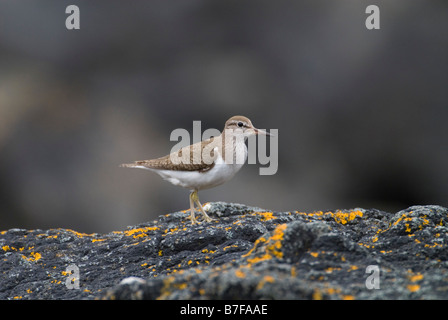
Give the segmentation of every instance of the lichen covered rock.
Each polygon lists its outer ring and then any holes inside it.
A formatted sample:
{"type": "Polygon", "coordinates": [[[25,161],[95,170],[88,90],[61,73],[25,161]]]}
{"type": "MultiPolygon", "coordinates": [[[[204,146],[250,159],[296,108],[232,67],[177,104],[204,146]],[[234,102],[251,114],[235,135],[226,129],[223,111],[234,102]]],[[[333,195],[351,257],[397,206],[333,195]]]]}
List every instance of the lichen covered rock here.
{"type": "Polygon", "coordinates": [[[36,230],[13,229],[0,232],[0,299],[246,299],[448,299],[448,293],[448,209],[438,206],[415,206],[394,214],[372,209],[361,209],[312,212],[274,212],[238,204],[210,203],[205,206],[215,221],[191,226],[187,212],[178,212],[161,216],[158,220],[107,234],[85,234],[66,229],[36,230]]]}

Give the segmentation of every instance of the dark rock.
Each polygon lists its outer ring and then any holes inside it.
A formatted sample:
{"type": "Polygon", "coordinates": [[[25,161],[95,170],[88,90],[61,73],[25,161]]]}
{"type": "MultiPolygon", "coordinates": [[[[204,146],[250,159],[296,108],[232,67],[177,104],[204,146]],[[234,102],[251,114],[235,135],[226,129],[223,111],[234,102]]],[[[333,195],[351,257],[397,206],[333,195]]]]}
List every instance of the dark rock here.
{"type": "Polygon", "coordinates": [[[275,212],[237,204],[211,203],[206,206],[214,221],[192,226],[188,219],[188,212],[178,212],[162,216],[158,220],[107,234],[85,234],[67,229],[35,230],[12,229],[0,232],[0,299],[275,299],[448,299],[448,209],[438,206],[415,206],[393,214],[374,209],[360,209],[305,213],[301,212],[275,212]],[[377,285],[380,289],[370,288],[365,283],[377,285]]]}

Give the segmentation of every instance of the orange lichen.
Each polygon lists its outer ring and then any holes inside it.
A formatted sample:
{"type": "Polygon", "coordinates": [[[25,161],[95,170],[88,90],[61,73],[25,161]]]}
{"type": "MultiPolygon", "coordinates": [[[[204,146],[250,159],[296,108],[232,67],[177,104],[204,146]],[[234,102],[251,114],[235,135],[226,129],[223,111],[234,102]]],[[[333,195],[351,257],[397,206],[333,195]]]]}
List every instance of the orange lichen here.
{"type": "Polygon", "coordinates": [[[274,231],[272,236],[268,239],[268,244],[266,248],[266,251],[273,256],[277,257],[278,258],[282,258],[284,253],[280,250],[282,246],[282,242],[284,235],[284,231],[286,230],[287,226],[286,224],[282,224],[277,227],[274,231]]]}
{"type": "Polygon", "coordinates": [[[124,231],[124,234],[127,236],[133,236],[133,238],[145,237],[147,236],[146,232],[151,231],[157,230],[160,228],[158,227],[145,227],[143,228],[137,228],[129,230],[124,231]]]}
{"type": "Polygon", "coordinates": [[[266,283],[274,283],[275,281],[274,277],[269,275],[265,275],[262,280],[257,284],[256,290],[259,290],[263,288],[266,283]]]}
{"type": "Polygon", "coordinates": [[[291,275],[292,277],[296,277],[297,276],[297,272],[296,267],[292,266],[294,267],[291,267],[291,275]]]}
{"type": "Polygon", "coordinates": [[[235,275],[239,278],[244,278],[246,275],[244,272],[239,269],[238,268],[235,272],[235,275]]]}
{"type": "Polygon", "coordinates": [[[410,281],[415,282],[423,279],[423,275],[418,273],[419,274],[416,274],[412,276],[408,279],[410,279],[410,281]]]}
{"type": "Polygon", "coordinates": [[[351,265],[348,271],[358,270],[357,269],[359,268],[357,266],[353,265],[351,265]]]}
{"type": "Polygon", "coordinates": [[[312,297],[313,300],[322,300],[323,296],[321,291],[320,290],[316,288],[313,292],[312,297]]]}
{"type": "Polygon", "coordinates": [[[419,290],[420,288],[420,286],[415,284],[410,284],[412,285],[408,285],[407,288],[410,292],[415,292],[419,290]]]}
{"type": "Polygon", "coordinates": [[[91,241],[92,243],[105,241],[108,239],[92,239],[91,241]]]}
{"type": "Polygon", "coordinates": [[[344,224],[355,219],[357,217],[363,217],[363,212],[360,210],[355,210],[348,212],[339,211],[339,210],[335,212],[327,211],[328,212],[319,211],[308,213],[297,211],[294,213],[299,214],[308,217],[317,217],[317,219],[322,220],[322,218],[327,217],[332,217],[337,223],[344,224]]]}
{"type": "Polygon", "coordinates": [[[263,237],[261,237],[255,241],[253,248],[247,253],[242,257],[247,257],[247,263],[252,264],[262,261],[269,260],[273,258],[283,258],[283,253],[281,250],[282,242],[287,225],[285,224],[281,224],[274,229],[272,236],[267,239],[263,237]],[[263,243],[265,245],[264,252],[256,253],[255,252],[257,249],[262,248],[263,243]]]}
{"type": "Polygon", "coordinates": [[[273,212],[257,212],[257,214],[262,216],[261,221],[267,221],[272,219],[276,219],[277,218],[273,216],[273,212]]]}
{"type": "Polygon", "coordinates": [[[333,216],[334,220],[338,223],[345,224],[350,221],[354,220],[357,217],[363,217],[363,215],[362,211],[358,210],[354,210],[356,211],[347,212],[337,211],[333,216]]]}
{"type": "Polygon", "coordinates": [[[65,229],[65,230],[70,232],[74,234],[78,237],[81,238],[87,236],[93,237],[96,234],[90,234],[82,233],[69,229],[65,229]]]}
{"type": "Polygon", "coordinates": [[[249,264],[253,264],[258,263],[258,262],[272,259],[272,256],[268,254],[266,254],[262,256],[257,256],[252,258],[248,258],[247,261],[249,264]]]}
{"type": "Polygon", "coordinates": [[[398,220],[393,223],[394,226],[398,224],[402,220],[406,217],[406,214],[402,214],[402,215],[398,220]]]}
{"type": "Polygon", "coordinates": [[[30,257],[26,257],[25,255],[22,255],[22,258],[26,260],[34,262],[37,261],[42,258],[42,255],[40,253],[36,252],[31,252],[30,257]]]}

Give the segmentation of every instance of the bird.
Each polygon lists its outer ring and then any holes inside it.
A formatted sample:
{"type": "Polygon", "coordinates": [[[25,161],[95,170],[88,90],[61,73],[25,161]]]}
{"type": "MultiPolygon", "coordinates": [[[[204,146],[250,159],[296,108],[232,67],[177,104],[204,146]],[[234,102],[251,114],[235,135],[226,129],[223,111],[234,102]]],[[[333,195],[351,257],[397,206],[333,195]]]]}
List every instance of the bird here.
{"type": "Polygon", "coordinates": [[[137,168],[149,170],[155,172],[165,180],[175,185],[189,189],[190,213],[189,219],[192,225],[200,222],[195,217],[195,204],[203,216],[203,219],[207,222],[213,221],[204,210],[198,195],[198,191],[215,187],[220,185],[231,179],[242,167],[247,158],[248,152],[245,142],[249,136],[260,135],[273,136],[269,132],[254,127],[250,119],[244,116],[239,115],[229,118],[225,123],[224,128],[220,135],[182,148],[165,156],[156,159],[136,161],[132,163],[125,163],[120,165],[120,167],[129,168],[137,168]]]}

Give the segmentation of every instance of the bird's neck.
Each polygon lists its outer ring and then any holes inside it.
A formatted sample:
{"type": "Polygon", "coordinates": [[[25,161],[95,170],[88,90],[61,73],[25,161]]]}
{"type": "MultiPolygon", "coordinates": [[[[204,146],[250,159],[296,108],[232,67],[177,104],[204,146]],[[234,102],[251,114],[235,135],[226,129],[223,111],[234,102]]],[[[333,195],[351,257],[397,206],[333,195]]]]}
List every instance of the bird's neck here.
{"type": "Polygon", "coordinates": [[[221,154],[224,160],[228,164],[242,164],[246,161],[247,155],[247,148],[245,143],[246,137],[241,134],[223,134],[219,137],[221,138],[222,148],[221,154]]]}

